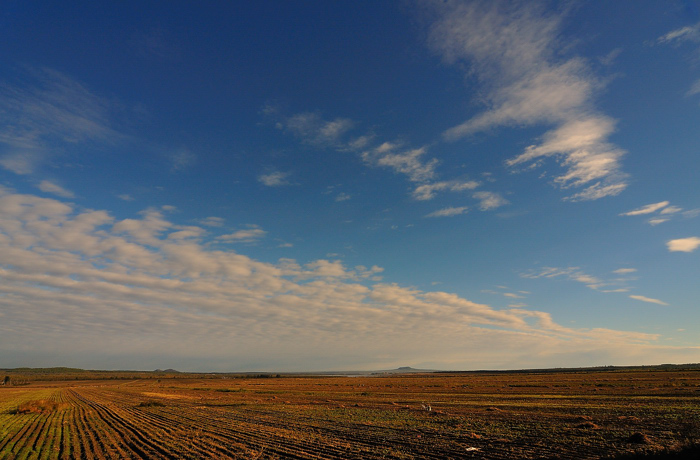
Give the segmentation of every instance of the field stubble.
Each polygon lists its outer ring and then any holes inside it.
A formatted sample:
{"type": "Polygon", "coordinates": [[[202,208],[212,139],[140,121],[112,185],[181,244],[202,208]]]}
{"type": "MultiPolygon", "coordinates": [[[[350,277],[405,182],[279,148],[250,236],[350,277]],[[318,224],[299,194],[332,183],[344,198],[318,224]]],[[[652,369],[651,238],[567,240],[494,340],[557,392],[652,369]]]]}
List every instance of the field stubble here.
{"type": "Polygon", "coordinates": [[[594,459],[678,451],[700,442],[700,371],[644,372],[603,373],[437,374],[361,377],[206,378],[117,381],[35,382],[27,386],[0,388],[0,459],[247,458],[397,458],[594,459]]]}

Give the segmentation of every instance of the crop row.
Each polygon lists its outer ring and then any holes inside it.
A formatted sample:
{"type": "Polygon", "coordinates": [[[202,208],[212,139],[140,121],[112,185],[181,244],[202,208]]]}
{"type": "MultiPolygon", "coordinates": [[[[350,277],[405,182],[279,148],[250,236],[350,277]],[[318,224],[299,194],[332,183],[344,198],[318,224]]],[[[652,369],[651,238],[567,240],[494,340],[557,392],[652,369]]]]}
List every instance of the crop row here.
{"type": "MultiPolygon", "coordinates": [[[[500,394],[490,387],[496,380],[450,377],[350,379],[264,379],[239,382],[207,380],[91,382],[0,389],[0,459],[27,459],[226,458],[279,458],[302,459],[372,458],[523,458],[595,459],[621,453],[655,451],[700,438],[698,376],[677,376],[684,389],[673,395],[652,391],[664,382],[659,376],[633,392],[623,379],[609,382],[611,390],[581,394],[578,390],[566,393],[555,378],[545,388],[540,377],[518,377],[500,394]]],[[[633,382],[638,388],[642,375],[633,382]]],[[[582,377],[565,375],[568,380],[582,377]]]]}

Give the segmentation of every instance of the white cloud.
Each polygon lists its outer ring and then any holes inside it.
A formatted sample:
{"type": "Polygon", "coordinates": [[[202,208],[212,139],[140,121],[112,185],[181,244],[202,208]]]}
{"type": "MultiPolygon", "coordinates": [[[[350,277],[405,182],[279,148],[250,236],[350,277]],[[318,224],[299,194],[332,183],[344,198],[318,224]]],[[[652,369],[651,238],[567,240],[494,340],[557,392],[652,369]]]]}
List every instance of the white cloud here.
{"type": "Polygon", "coordinates": [[[627,188],[627,183],[622,183],[606,185],[600,182],[597,182],[584,190],[564,199],[568,201],[590,201],[595,200],[609,196],[616,196],[627,188]]]}
{"type": "Polygon", "coordinates": [[[290,172],[283,172],[278,171],[258,176],[258,181],[263,184],[270,187],[275,187],[287,185],[290,185],[288,178],[291,174],[290,172]]]}
{"type": "Polygon", "coordinates": [[[665,215],[670,214],[674,214],[679,212],[682,211],[682,208],[675,206],[668,206],[660,211],[660,214],[665,215]]]}
{"type": "Polygon", "coordinates": [[[129,194],[120,194],[116,196],[118,197],[118,198],[124,201],[134,201],[134,197],[129,194]]]}
{"type": "MultiPolygon", "coordinates": [[[[368,167],[392,169],[394,173],[405,175],[409,181],[419,183],[411,194],[418,200],[429,200],[434,198],[437,192],[444,191],[455,192],[474,189],[481,184],[476,181],[459,179],[444,181],[437,180],[436,168],[440,162],[435,158],[427,158],[428,146],[416,148],[406,147],[402,143],[386,141],[372,145],[376,138],[375,134],[366,134],[346,140],[350,131],[356,126],[350,119],[338,118],[332,121],[325,120],[315,113],[305,112],[280,119],[276,127],[292,133],[303,142],[318,147],[330,147],[339,152],[357,152],[368,167]]],[[[274,174],[258,177],[261,182],[271,185],[286,185],[285,177],[281,177],[282,182],[278,183],[278,177],[274,174]]],[[[339,194],[336,202],[350,198],[348,194],[339,194]]],[[[276,110],[264,109],[267,114],[278,115],[276,110]]]]}
{"type": "Polygon", "coordinates": [[[689,96],[700,94],[700,79],[693,84],[691,88],[686,94],[689,96]]]}
{"type": "Polygon", "coordinates": [[[659,305],[668,306],[669,304],[660,300],[646,297],[645,296],[637,295],[630,295],[629,297],[633,299],[638,300],[649,303],[654,303],[659,305]]]}
{"type": "Polygon", "coordinates": [[[537,271],[532,270],[525,273],[521,273],[521,277],[532,279],[543,278],[552,278],[560,276],[570,276],[579,268],[577,267],[560,268],[554,267],[544,267],[537,271]]]}
{"type": "Polygon", "coordinates": [[[682,211],[683,209],[677,206],[671,206],[669,201],[661,201],[663,202],[653,203],[634,210],[619,214],[621,216],[635,216],[652,214],[658,212],[658,216],[648,219],[647,223],[654,226],[667,222],[675,215],[682,211]]]}
{"type": "Polygon", "coordinates": [[[493,209],[509,204],[507,200],[498,194],[493,192],[481,191],[483,192],[477,192],[473,194],[474,198],[480,200],[480,209],[484,211],[493,209]]]}
{"type": "Polygon", "coordinates": [[[637,209],[620,214],[620,216],[632,216],[650,214],[668,206],[670,204],[669,200],[656,203],[650,204],[637,209]]]}
{"type": "Polygon", "coordinates": [[[205,226],[214,227],[220,227],[224,225],[225,220],[223,218],[211,216],[209,217],[197,220],[198,223],[205,226]]]}
{"type": "Polygon", "coordinates": [[[605,140],[613,130],[613,121],[606,117],[599,116],[575,118],[567,121],[558,128],[545,134],[543,144],[528,147],[524,153],[507,161],[508,167],[555,155],[563,158],[561,165],[567,168],[566,173],[553,179],[563,188],[578,187],[597,181],[582,191],[567,198],[572,201],[591,200],[618,194],[625,189],[624,175],[620,170],[620,158],[626,153],[605,140]]]}
{"type": "Polygon", "coordinates": [[[692,252],[697,249],[700,245],[700,238],[696,237],[691,237],[687,238],[670,240],[666,243],[669,251],[674,252],[692,252]]]}
{"type": "MultiPolygon", "coordinates": [[[[318,146],[338,146],[342,138],[347,132],[353,128],[354,124],[353,120],[342,118],[337,118],[333,120],[323,120],[317,113],[305,112],[288,117],[278,124],[279,128],[284,129],[292,133],[304,142],[310,144],[318,146]]],[[[356,139],[353,142],[362,144],[362,140],[356,139]]]]}
{"type": "Polygon", "coordinates": [[[621,172],[620,161],[625,152],[607,141],[614,128],[614,120],[594,112],[591,101],[596,91],[602,86],[584,60],[576,57],[564,61],[558,57],[564,45],[557,39],[561,16],[544,13],[539,4],[477,1],[466,3],[450,2],[434,3],[439,17],[431,29],[430,44],[449,63],[468,62],[474,75],[480,80],[485,90],[486,111],[444,132],[445,139],[452,140],[503,125],[516,126],[540,124],[555,124],[556,128],[546,133],[542,145],[528,147],[524,153],[509,160],[507,164],[511,166],[553,156],[559,158],[566,172],[553,180],[563,188],[588,186],[585,190],[567,197],[570,201],[592,200],[618,194],[626,187],[625,174],[621,172]]]}
{"type": "MultiPolygon", "coordinates": [[[[358,153],[367,166],[388,168],[399,174],[405,175],[409,181],[421,183],[420,191],[413,193],[417,199],[429,199],[433,197],[436,190],[448,189],[454,191],[477,187],[478,182],[450,181],[435,185],[426,183],[436,177],[436,168],[439,162],[434,158],[426,159],[427,147],[411,148],[399,143],[385,141],[377,145],[371,146],[376,137],[372,134],[366,134],[346,140],[348,134],[356,124],[349,119],[339,118],[329,121],[315,113],[305,112],[280,119],[276,127],[292,133],[303,142],[318,147],[328,147],[340,152],[350,151],[358,153]]],[[[260,182],[276,185],[286,185],[285,177],[280,178],[284,181],[278,184],[276,173],[259,177],[260,182]]],[[[268,111],[271,114],[276,115],[276,111],[268,111]]]]}
{"type": "Polygon", "coordinates": [[[267,233],[265,230],[261,229],[256,226],[251,226],[250,228],[246,229],[239,230],[235,232],[219,236],[215,238],[220,241],[238,243],[249,243],[256,242],[261,239],[265,237],[267,233]]]}
{"type": "MultiPolygon", "coordinates": [[[[0,349],[18,353],[51,354],[56,360],[88,355],[103,368],[117,368],[116,356],[135,367],[152,367],[164,357],[198,370],[231,370],[231,362],[275,370],[307,369],[311,361],[319,368],[378,367],[381,363],[366,356],[377,356],[378,349],[392,365],[408,359],[435,363],[442,368],[479,368],[485,360],[493,367],[538,367],[551,362],[553,352],[573,356],[602,350],[622,360],[642,351],[647,357],[668,352],[654,345],[657,335],[601,329],[576,329],[559,326],[548,313],[528,310],[500,310],[445,292],[431,292],[375,281],[382,268],[347,267],[337,260],[318,260],[301,264],[287,258],[274,263],[260,262],[237,252],[219,249],[204,239],[208,233],[198,226],[180,226],[166,220],[159,210],[147,209],[135,218],[116,220],[106,211],[80,210],[59,200],[19,194],[0,188],[0,312],[0,349]],[[487,350],[485,355],[464,352],[476,349],[487,350]],[[439,341],[424,331],[439,331],[439,341]]],[[[249,238],[260,236],[260,228],[248,228],[249,238]]]]}
{"type": "Polygon", "coordinates": [[[458,215],[465,214],[468,212],[468,207],[449,207],[442,209],[438,210],[426,215],[425,217],[450,217],[458,215]]]}
{"type": "Polygon", "coordinates": [[[171,163],[171,172],[175,172],[187,169],[194,164],[197,159],[197,156],[185,148],[182,148],[177,151],[171,153],[167,155],[169,160],[171,163]]]}
{"type": "Polygon", "coordinates": [[[350,195],[346,193],[340,193],[335,197],[335,201],[338,202],[346,201],[350,199],[351,199],[351,195],[350,195]]]}
{"type": "MultiPolygon", "coordinates": [[[[666,44],[679,45],[685,43],[689,43],[695,45],[700,44],[700,22],[690,26],[686,26],[672,31],[658,38],[657,42],[661,44],[666,44]]],[[[696,80],[686,94],[686,96],[692,96],[700,93],[700,80],[696,80]]],[[[696,56],[700,56],[700,47],[696,47],[695,52],[696,56]]]]}
{"type": "Polygon", "coordinates": [[[579,282],[589,285],[597,285],[601,283],[599,279],[589,275],[581,273],[577,273],[573,275],[572,274],[572,279],[579,282]]]}
{"type": "Polygon", "coordinates": [[[694,218],[700,216],[700,208],[696,208],[698,209],[694,209],[686,211],[683,212],[683,216],[686,218],[694,218]]]}
{"type": "Polygon", "coordinates": [[[64,198],[73,198],[74,196],[73,192],[69,191],[62,187],[49,181],[43,180],[38,186],[39,190],[49,193],[51,193],[64,198]]]}
{"type": "Polygon", "coordinates": [[[695,42],[700,42],[700,22],[691,26],[687,26],[672,31],[658,38],[658,42],[663,44],[667,43],[688,41],[695,42]]]}
{"type": "Polygon", "coordinates": [[[412,182],[422,182],[432,179],[435,175],[435,168],[437,164],[437,159],[433,159],[426,161],[421,157],[428,151],[426,147],[407,150],[397,152],[398,146],[389,143],[385,143],[374,149],[368,150],[362,153],[362,158],[368,165],[388,167],[392,169],[397,173],[405,174],[412,182]]]}
{"type": "MultiPolygon", "coordinates": [[[[527,271],[520,274],[521,277],[530,279],[547,278],[554,278],[561,277],[584,284],[589,288],[603,293],[626,292],[630,289],[625,285],[631,279],[627,278],[605,279],[585,273],[578,267],[569,267],[565,268],[551,267],[544,267],[539,269],[527,271]]],[[[627,274],[635,272],[637,269],[619,269],[612,272],[618,274],[627,274]]]]}
{"type": "Polygon", "coordinates": [[[424,184],[417,186],[413,192],[413,197],[417,200],[425,201],[435,198],[436,192],[443,191],[450,191],[455,192],[467,190],[471,190],[478,187],[481,183],[474,181],[453,180],[451,181],[442,181],[424,184]]]}

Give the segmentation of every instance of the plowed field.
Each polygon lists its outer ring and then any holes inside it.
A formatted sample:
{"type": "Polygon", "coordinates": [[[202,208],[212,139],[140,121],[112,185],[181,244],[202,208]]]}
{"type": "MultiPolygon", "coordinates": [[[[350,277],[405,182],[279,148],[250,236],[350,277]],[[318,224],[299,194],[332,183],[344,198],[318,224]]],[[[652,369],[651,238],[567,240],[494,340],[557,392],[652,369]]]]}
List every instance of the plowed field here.
{"type": "Polygon", "coordinates": [[[36,382],[20,387],[0,387],[0,459],[251,458],[294,458],[298,459],[363,458],[599,459],[629,454],[664,452],[681,449],[700,440],[700,371],[675,371],[671,372],[548,373],[544,374],[443,374],[370,377],[319,377],[170,379],[121,381],[36,382]]]}

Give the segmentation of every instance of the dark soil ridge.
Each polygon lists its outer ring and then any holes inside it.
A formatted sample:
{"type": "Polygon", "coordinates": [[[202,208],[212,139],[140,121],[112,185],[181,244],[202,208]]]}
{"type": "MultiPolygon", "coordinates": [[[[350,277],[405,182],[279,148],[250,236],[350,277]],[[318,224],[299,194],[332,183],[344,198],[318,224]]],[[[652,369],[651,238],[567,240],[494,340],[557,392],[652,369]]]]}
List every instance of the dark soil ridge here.
{"type": "Polygon", "coordinates": [[[605,458],[604,460],[663,460],[667,459],[676,460],[696,460],[700,459],[700,445],[693,445],[677,450],[666,450],[661,452],[651,453],[647,453],[623,454],[605,458]]]}

